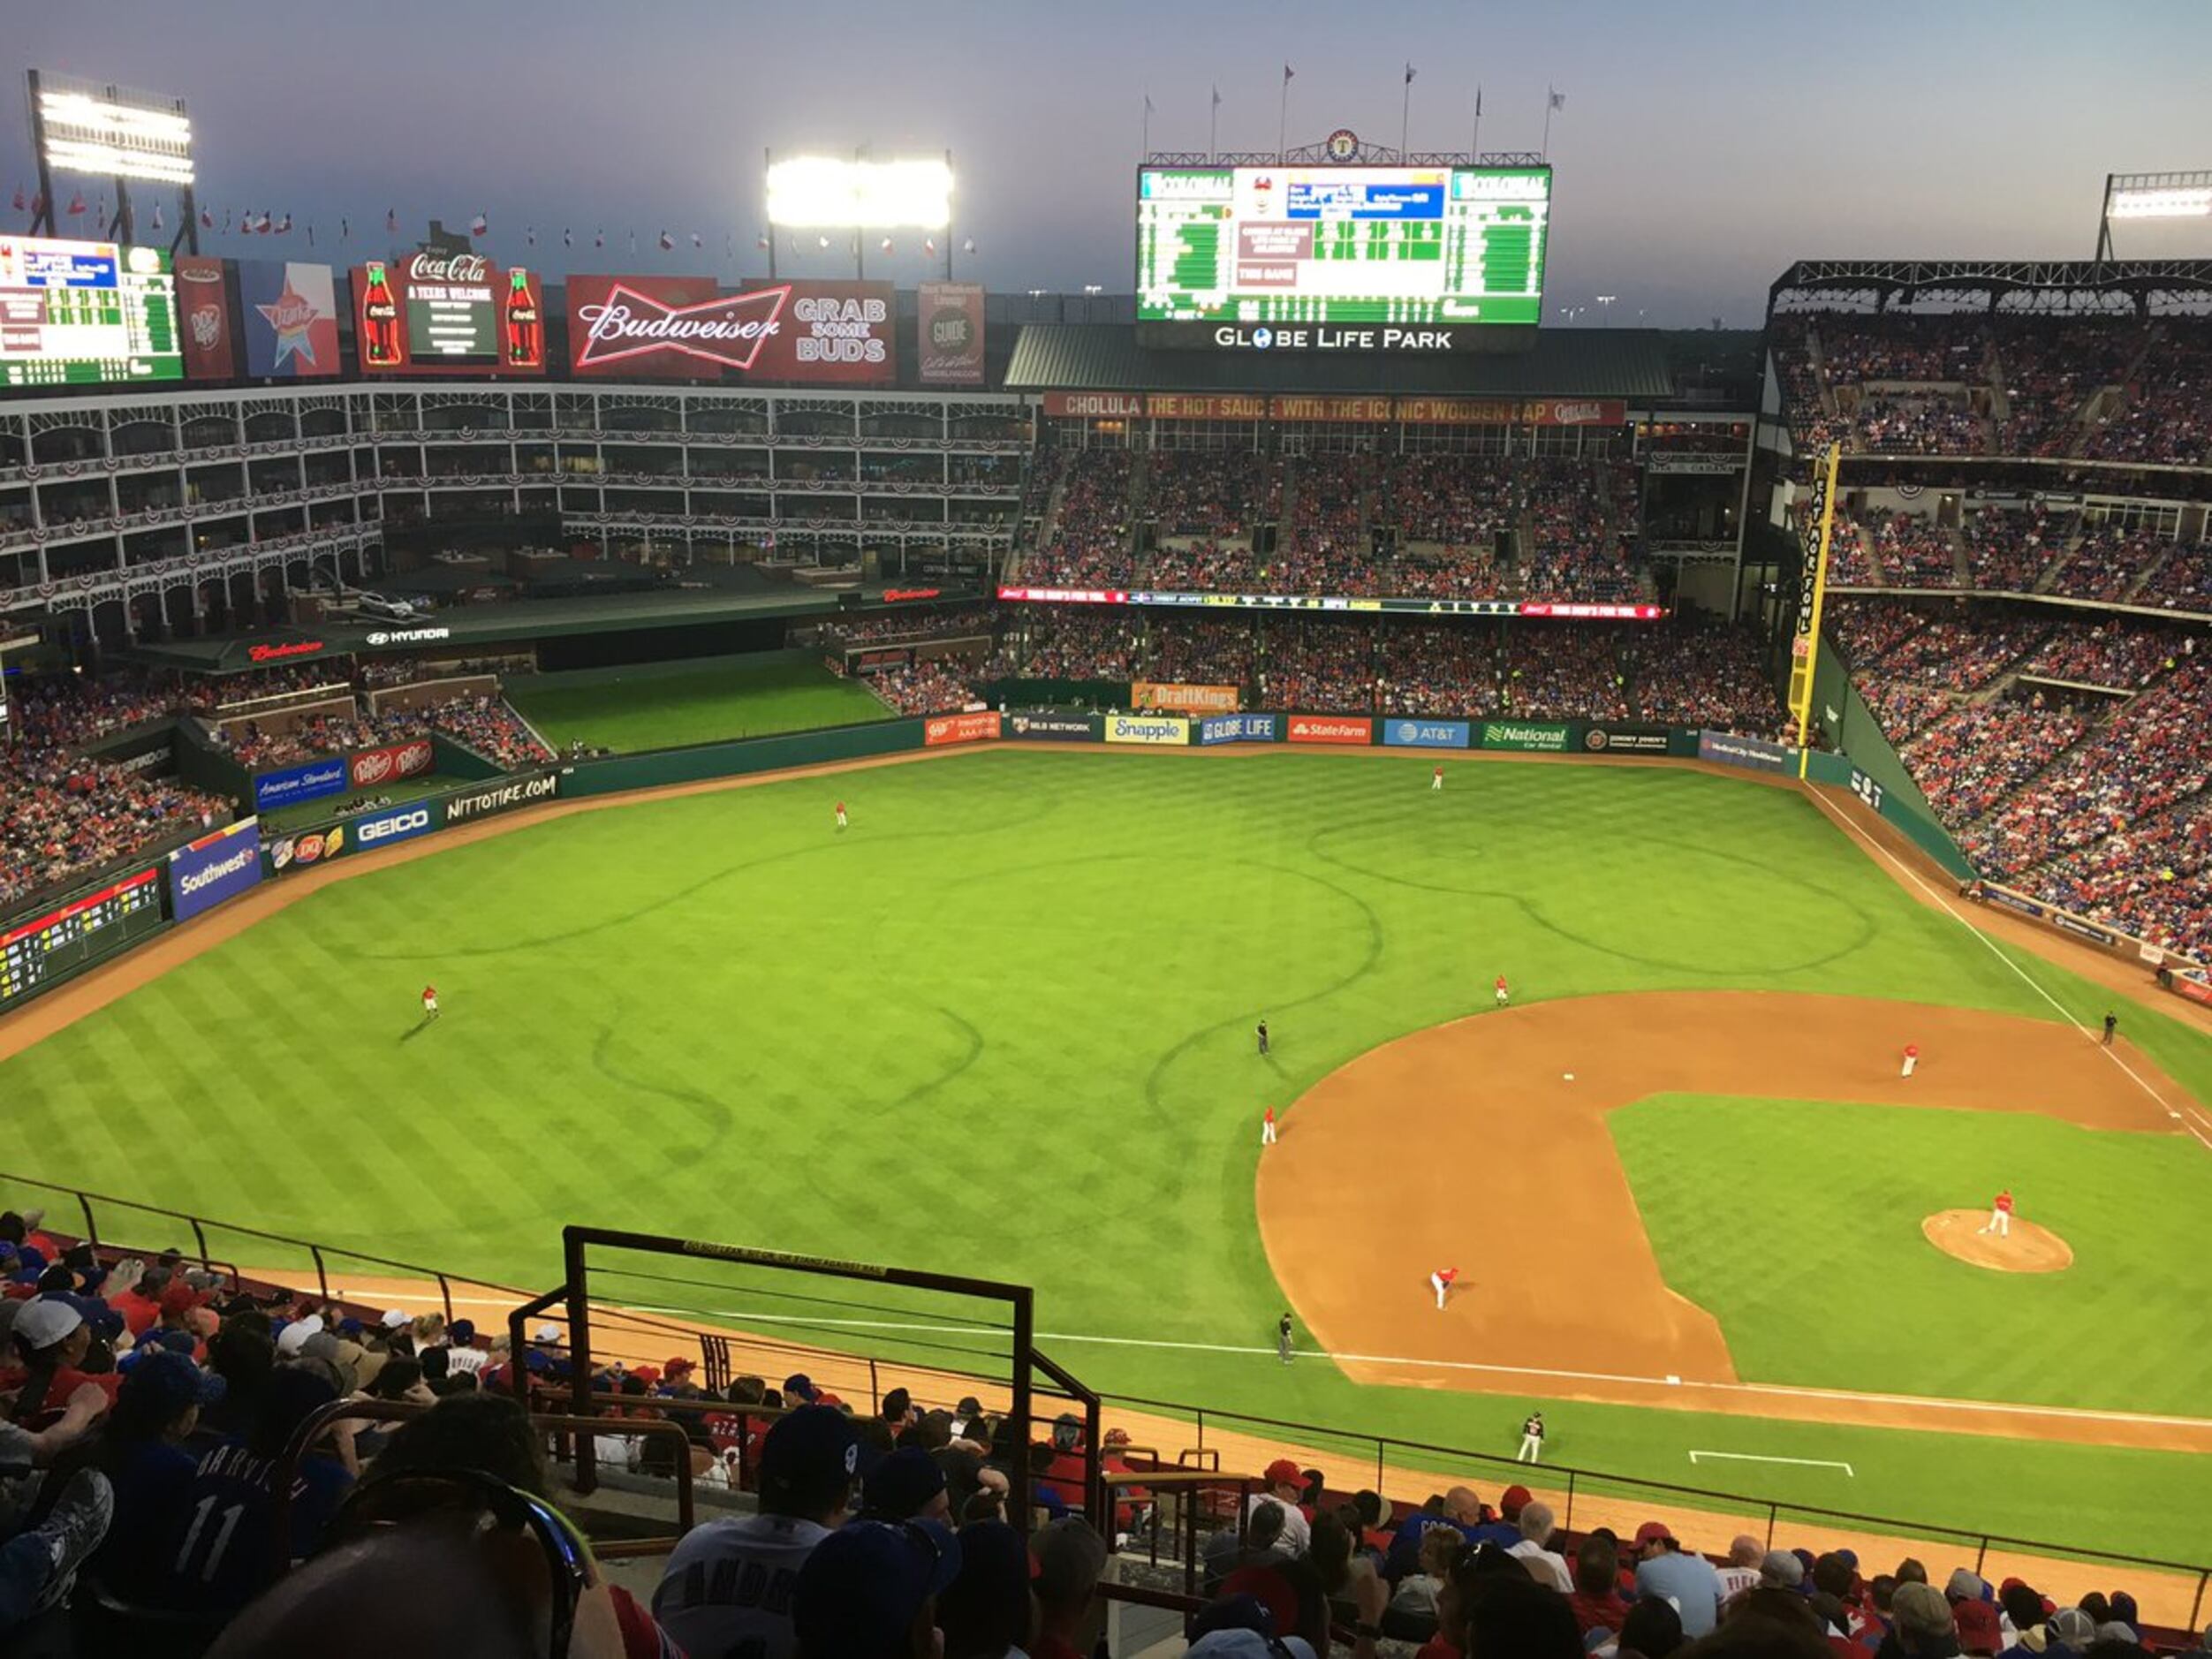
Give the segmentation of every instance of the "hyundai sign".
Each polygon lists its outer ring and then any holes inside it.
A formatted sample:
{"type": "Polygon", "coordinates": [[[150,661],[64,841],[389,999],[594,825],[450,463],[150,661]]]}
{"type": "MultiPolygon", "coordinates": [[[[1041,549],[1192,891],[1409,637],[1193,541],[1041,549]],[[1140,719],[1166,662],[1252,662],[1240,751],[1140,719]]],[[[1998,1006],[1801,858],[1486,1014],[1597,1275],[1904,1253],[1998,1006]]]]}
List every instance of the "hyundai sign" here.
{"type": "Polygon", "coordinates": [[[258,820],[251,816],[170,852],[168,863],[171,914],[178,921],[188,920],[256,885],[261,877],[261,844],[258,820]]]}

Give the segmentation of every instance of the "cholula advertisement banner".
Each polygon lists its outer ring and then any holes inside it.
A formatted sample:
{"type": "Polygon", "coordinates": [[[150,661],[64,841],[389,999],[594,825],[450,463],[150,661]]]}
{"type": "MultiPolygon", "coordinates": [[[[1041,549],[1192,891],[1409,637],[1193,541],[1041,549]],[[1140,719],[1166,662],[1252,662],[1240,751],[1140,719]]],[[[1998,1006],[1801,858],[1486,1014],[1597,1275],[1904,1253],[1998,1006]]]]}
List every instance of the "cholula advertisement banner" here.
{"type": "Polygon", "coordinates": [[[186,377],[192,380],[225,380],[239,374],[234,337],[231,286],[225,261],[211,256],[183,255],[174,261],[178,323],[186,377]]]}
{"type": "Polygon", "coordinates": [[[255,377],[309,378],[335,377],[344,370],[339,351],[339,316],[331,266],[307,261],[241,261],[236,266],[246,375],[255,377]]]}
{"type": "Polygon", "coordinates": [[[539,276],[522,268],[504,269],[475,252],[420,251],[398,260],[369,261],[351,270],[357,356],[363,373],[420,376],[539,376],[546,372],[544,312],[539,276]]]}
{"type": "Polygon", "coordinates": [[[261,878],[261,842],[257,818],[248,817],[169,853],[168,865],[171,914],[176,920],[186,920],[256,885],[261,878]]]}
{"type": "Polygon", "coordinates": [[[929,281],[920,285],[918,299],[918,375],[921,384],[980,386],[985,382],[985,290],[981,284],[929,281]]]}

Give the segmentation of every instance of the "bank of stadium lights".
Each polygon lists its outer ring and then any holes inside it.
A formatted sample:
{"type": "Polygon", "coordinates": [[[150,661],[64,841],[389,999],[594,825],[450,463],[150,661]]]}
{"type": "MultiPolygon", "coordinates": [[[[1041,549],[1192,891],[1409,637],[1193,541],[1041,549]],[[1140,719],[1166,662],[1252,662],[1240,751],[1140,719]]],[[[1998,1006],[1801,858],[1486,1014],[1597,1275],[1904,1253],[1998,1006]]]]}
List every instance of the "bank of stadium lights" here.
{"type": "Polygon", "coordinates": [[[126,104],[83,92],[42,89],[38,105],[45,135],[44,155],[49,166],[64,171],[130,178],[182,186],[194,184],[191,124],[180,110],[161,110],[126,104]]]}
{"type": "Polygon", "coordinates": [[[770,163],[768,170],[768,216],[771,224],[786,227],[868,230],[913,229],[942,230],[950,223],[953,174],[945,159],[878,162],[817,157],[793,157],[770,163]]]}
{"type": "Polygon", "coordinates": [[[2095,259],[2101,262],[2113,256],[2111,225],[2115,220],[2136,222],[2152,220],[2212,217],[2212,170],[2107,175],[2095,259]]]}
{"type": "Polygon", "coordinates": [[[41,208],[32,231],[55,231],[55,172],[110,178],[116,183],[115,220],[97,230],[101,237],[135,241],[136,224],[131,189],[133,183],[174,187],[179,192],[178,239],[197,252],[192,125],[181,98],[130,91],[110,85],[48,76],[33,68],[25,73],[41,208]]]}

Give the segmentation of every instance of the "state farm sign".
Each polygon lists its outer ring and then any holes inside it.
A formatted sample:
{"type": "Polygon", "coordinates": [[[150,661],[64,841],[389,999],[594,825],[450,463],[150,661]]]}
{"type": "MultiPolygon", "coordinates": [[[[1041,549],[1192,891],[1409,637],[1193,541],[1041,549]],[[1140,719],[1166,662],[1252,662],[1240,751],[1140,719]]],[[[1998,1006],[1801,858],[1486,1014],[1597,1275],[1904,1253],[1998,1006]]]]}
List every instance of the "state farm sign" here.
{"type": "Polygon", "coordinates": [[[577,374],[664,378],[716,378],[726,372],[747,370],[778,331],[790,289],[782,286],[739,295],[723,295],[710,278],[575,276],[566,284],[572,367],[577,374]]]}

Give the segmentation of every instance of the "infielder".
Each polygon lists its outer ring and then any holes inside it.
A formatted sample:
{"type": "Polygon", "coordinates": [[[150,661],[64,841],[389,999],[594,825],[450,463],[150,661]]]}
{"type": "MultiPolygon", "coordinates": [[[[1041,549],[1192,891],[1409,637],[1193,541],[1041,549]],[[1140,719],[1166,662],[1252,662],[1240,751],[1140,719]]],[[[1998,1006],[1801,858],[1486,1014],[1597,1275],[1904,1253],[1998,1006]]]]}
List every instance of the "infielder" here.
{"type": "Polygon", "coordinates": [[[2009,1223],[2014,1206],[2014,1199],[2007,1188],[1996,1196],[1989,1222],[1977,1231],[1979,1234],[1996,1234],[2001,1237],[2009,1237],[2009,1223]]]}
{"type": "Polygon", "coordinates": [[[1432,792],[1440,792],[1443,789],[1444,769],[1441,764],[1436,764],[1434,769],[1432,778],[1432,792]]]}
{"type": "Polygon", "coordinates": [[[1504,1008],[1509,1004],[1509,989],[1506,977],[1501,973],[1497,975],[1494,982],[1495,1001],[1497,1007],[1504,1008]]]}
{"type": "Polygon", "coordinates": [[[1264,1114],[1261,1143],[1266,1146],[1276,1144],[1277,1140],[1277,1129],[1274,1108],[1270,1105],[1266,1108],[1264,1114]]]}
{"type": "Polygon", "coordinates": [[[1903,1050],[1901,1077],[1909,1078],[1914,1074],[1919,1057],[1919,1050],[1916,1044],[1908,1043],[1903,1050]]]}
{"type": "Polygon", "coordinates": [[[1520,1447],[1516,1458],[1517,1462],[1538,1463],[1545,1431],[1543,1418],[1541,1411],[1532,1413],[1524,1422],[1520,1447]]]}
{"type": "Polygon", "coordinates": [[[434,986],[427,985],[420,995],[425,1020],[434,1020],[439,1017],[439,1007],[436,992],[434,986]]]}
{"type": "Polygon", "coordinates": [[[1278,1323],[1277,1338],[1278,1357],[1281,1364],[1291,1365],[1292,1359],[1292,1315],[1286,1310],[1282,1315],[1278,1323]]]}
{"type": "Polygon", "coordinates": [[[837,829],[842,830],[847,827],[848,820],[845,804],[840,799],[835,805],[835,822],[837,829]]]}
{"type": "Polygon", "coordinates": [[[1449,1267],[1433,1271],[1430,1276],[1430,1283],[1436,1295],[1438,1312],[1445,1308],[1447,1295],[1458,1273],[1457,1267],[1449,1267]]]}

